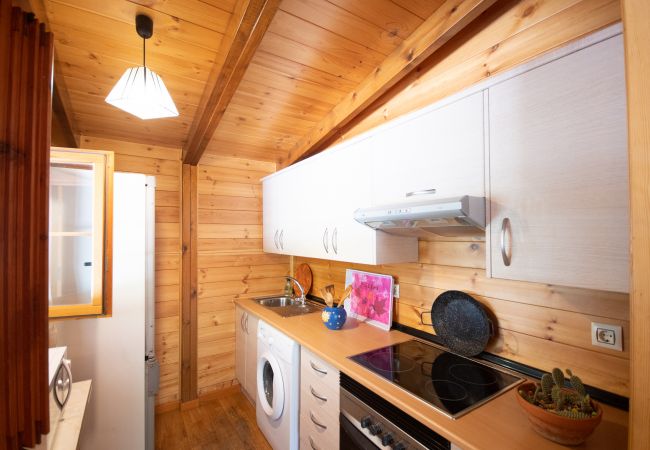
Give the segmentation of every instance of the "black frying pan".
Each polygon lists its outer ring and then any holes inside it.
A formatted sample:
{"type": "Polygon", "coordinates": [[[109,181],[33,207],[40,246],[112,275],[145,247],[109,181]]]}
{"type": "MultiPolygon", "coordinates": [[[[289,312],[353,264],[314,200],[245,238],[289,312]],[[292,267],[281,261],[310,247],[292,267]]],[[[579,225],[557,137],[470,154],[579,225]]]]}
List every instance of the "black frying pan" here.
{"type": "MultiPolygon", "coordinates": [[[[446,291],[437,297],[430,312],[432,325],[437,335],[451,351],[464,356],[476,356],[484,350],[492,334],[492,323],[482,305],[468,294],[458,291],[446,291]]],[[[420,316],[424,325],[423,315],[428,313],[424,311],[420,316]]]]}

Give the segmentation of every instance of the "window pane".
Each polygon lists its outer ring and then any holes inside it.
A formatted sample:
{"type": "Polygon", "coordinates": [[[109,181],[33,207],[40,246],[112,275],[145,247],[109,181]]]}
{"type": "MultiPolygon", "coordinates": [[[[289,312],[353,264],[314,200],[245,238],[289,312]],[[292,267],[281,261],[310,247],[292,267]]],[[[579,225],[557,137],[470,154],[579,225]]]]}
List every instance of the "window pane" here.
{"type": "Polygon", "coordinates": [[[92,163],[52,162],[50,173],[50,250],[49,262],[50,272],[50,305],[92,304],[93,256],[93,239],[94,183],[95,171],[92,163]]]}
{"type": "Polygon", "coordinates": [[[87,304],[92,303],[92,236],[50,236],[50,254],[49,258],[50,276],[50,305],[64,305],[87,304]]]}

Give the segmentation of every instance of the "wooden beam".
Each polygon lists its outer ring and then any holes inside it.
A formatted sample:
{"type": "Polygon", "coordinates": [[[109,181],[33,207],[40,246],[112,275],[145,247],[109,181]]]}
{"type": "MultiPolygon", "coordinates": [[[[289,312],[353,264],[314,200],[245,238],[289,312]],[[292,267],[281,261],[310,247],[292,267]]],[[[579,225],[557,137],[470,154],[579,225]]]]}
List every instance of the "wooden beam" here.
{"type": "Polygon", "coordinates": [[[280,169],[290,165],[311,153],[337,133],[339,129],[347,124],[414,69],[421,63],[495,2],[495,0],[447,0],[405,40],[351,92],[338,104],[315,126],[299,140],[286,159],[280,162],[280,169]]]}
{"type": "Polygon", "coordinates": [[[198,279],[197,266],[198,256],[197,241],[198,181],[197,166],[191,166],[183,163],[182,172],[182,236],[181,323],[181,402],[185,403],[195,400],[198,394],[197,384],[198,380],[197,371],[197,352],[198,320],[197,307],[198,279]]]}
{"type": "MultiPolygon", "coordinates": [[[[80,134],[74,121],[72,108],[65,82],[55,49],[54,50],[53,83],[54,86],[52,104],[53,112],[56,113],[64,127],[67,138],[71,138],[71,142],[65,146],[79,148],[80,146],[80,134]]],[[[46,9],[43,0],[22,0],[18,2],[23,9],[30,10],[40,22],[44,23],[49,32],[51,29],[46,9]]]]}
{"type": "Polygon", "coordinates": [[[650,287],[650,197],[648,182],[650,175],[650,86],[648,82],[650,75],[650,3],[646,0],[622,0],[622,7],[626,60],[628,119],[631,243],[631,285],[630,306],[631,328],[631,372],[629,434],[628,449],[650,449],[650,387],[647,381],[647,375],[650,371],[650,287]]]}
{"type": "Polygon", "coordinates": [[[52,110],[53,122],[52,126],[53,130],[56,122],[61,142],[53,142],[52,145],[64,147],[73,147],[78,148],[79,146],[71,125],[70,119],[67,114],[60,95],[58,86],[54,85],[52,100],[52,110]]]}
{"type": "Polygon", "coordinates": [[[232,27],[237,29],[234,33],[227,32],[224,42],[227,47],[222,49],[227,56],[214,82],[206,84],[206,92],[210,95],[203,95],[206,100],[196,115],[189,133],[187,143],[183,151],[183,160],[185,164],[197,165],[201,157],[220,121],[228,105],[239,85],[252,58],[277,10],[280,0],[249,0],[243,14],[233,14],[232,27]]]}

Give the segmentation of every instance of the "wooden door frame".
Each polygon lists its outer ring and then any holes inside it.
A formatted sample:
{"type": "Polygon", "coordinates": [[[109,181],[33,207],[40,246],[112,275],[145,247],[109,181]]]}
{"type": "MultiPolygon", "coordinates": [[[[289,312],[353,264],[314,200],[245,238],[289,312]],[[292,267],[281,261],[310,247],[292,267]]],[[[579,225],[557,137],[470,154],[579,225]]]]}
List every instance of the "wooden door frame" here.
{"type": "Polygon", "coordinates": [[[631,349],[630,374],[630,404],[628,449],[650,449],[650,388],[646,380],[650,367],[650,284],[650,191],[648,180],[650,176],[650,82],[650,30],[648,26],[650,19],[650,2],[646,0],[621,0],[624,29],[628,112],[628,120],[630,195],[630,221],[631,279],[630,302],[631,335],[628,340],[631,349]]]}

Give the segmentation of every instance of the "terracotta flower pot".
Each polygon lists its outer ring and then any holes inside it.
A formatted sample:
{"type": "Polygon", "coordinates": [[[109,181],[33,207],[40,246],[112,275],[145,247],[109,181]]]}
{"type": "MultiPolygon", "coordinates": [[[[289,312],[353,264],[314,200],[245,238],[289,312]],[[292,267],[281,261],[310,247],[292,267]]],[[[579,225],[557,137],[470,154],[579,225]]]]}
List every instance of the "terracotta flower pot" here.
{"type": "Polygon", "coordinates": [[[563,445],[578,445],[584,442],[589,435],[591,435],[602,419],[603,412],[599,405],[592,401],[592,406],[598,415],[585,419],[573,419],[561,416],[530,403],[519,394],[520,390],[527,392],[534,392],[536,385],[532,381],[519,386],[514,392],[520,405],[525,412],[534,430],[541,435],[548,439],[563,445]]]}

